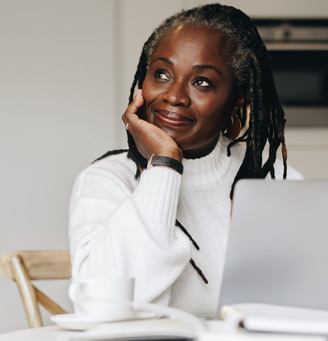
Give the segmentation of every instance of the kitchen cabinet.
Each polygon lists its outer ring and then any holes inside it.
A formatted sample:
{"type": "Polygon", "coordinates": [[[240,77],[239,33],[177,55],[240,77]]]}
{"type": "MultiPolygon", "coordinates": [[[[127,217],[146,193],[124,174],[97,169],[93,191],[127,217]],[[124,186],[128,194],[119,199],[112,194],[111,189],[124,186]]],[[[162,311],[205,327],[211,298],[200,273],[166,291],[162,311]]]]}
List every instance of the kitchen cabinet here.
{"type": "Polygon", "coordinates": [[[285,134],[288,153],[288,163],[303,174],[306,179],[315,178],[328,178],[328,128],[287,128],[285,134]]]}

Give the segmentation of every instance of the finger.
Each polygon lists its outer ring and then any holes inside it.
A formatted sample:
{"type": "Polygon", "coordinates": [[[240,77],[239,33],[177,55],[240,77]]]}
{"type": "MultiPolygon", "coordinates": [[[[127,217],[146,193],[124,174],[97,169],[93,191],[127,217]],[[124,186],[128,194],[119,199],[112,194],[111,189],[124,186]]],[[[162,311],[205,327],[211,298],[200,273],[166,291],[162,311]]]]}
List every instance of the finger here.
{"type": "Polygon", "coordinates": [[[144,102],[141,89],[137,91],[136,95],[133,100],[127,108],[123,115],[122,114],[122,119],[125,125],[128,123],[130,124],[135,121],[139,120],[139,117],[136,115],[139,108],[140,109],[141,108],[144,102]]]}
{"type": "Polygon", "coordinates": [[[141,108],[144,102],[141,89],[139,89],[136,94],[136,95],[131,103],[130,103],[125,112],[123,115],[123,117],[127,115],[134,114],[136,114],[139,108],[141,108]]]}
{"type": "Polygon", "coordinates": [[[138,89],[133,99],[137,99],[136,98],[141,96],[142,98],[142,89],[138,89]]]}
{"type": "Polygon", "coordinates": [[[136,106],[138,110],[141,106],[142,106],[144,102],[142,94],[142,90],[140,89],[138,89],[136,94],[132,102],[130,103],[136,106]]]}

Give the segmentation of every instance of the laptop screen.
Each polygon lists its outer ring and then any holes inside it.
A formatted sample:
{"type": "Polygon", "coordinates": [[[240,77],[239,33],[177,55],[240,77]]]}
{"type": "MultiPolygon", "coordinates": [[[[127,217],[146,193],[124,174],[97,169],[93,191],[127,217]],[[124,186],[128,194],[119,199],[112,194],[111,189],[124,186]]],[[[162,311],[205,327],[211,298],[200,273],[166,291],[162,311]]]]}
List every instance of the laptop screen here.
{"type": "Polygon", "coordinates": [[[328,309],[328,180],[321,180],[286,181],[280,180],[240,180],[236,186],[232,206],[232,216],[219,304],[219,308],[226,304],[253,302],[276,304],[319,309],[328,309]]]}

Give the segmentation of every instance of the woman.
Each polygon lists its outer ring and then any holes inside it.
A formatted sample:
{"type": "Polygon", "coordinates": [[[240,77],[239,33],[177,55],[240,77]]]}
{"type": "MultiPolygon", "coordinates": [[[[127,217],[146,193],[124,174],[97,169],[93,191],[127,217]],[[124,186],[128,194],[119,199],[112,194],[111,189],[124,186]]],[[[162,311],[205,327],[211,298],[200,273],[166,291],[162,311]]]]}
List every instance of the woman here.
{"type": "MultiPolygon", "coordinates": [[[[131,276],[136,278],[136,300],[170,305],[206,317],[215,316],[220,288],[229,223],[233,187],[238,179],[245,178],[286,177],[286,149],[284,141],[284,114],[278,99],[266,50],[253,24],[245,14],[232,7],[213,4],[178,13],[167,20],[154,31],[144,46],[131,90],[130,103],[122,118],[128,132],[129,151],[109,152],[80,174],[75,184],[71,201],[70,236],[73,277],[131,276]],[[281,145],[284,164],[276,162],[276,151],[281,145]],[[262,162],[262,152],[267,141],[269,145],[269,156],[262,162]],[[137,84],[139,89],[133,99],[137,84]],[[246,147],[238,142],[246,142],[246,147]]],[[[299,177],[292,169],[292,177],[299,177]]]]}

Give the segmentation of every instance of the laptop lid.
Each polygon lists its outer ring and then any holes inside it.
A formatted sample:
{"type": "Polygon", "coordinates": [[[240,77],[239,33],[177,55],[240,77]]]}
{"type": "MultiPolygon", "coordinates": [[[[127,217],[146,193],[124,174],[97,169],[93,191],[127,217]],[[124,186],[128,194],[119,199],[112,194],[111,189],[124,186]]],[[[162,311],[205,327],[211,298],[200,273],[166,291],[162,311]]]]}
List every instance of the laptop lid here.
{"type": "Polygon", "coordinates": [[[319,309],[328,309],[328,180],[321,180],[286,181],[280,180],[241,180],[236,184],[232,207],[232,217],[226,256],[223,279],[220,296],[219,307],[225,304],[252,302],[267,303],[319,309]]]}

